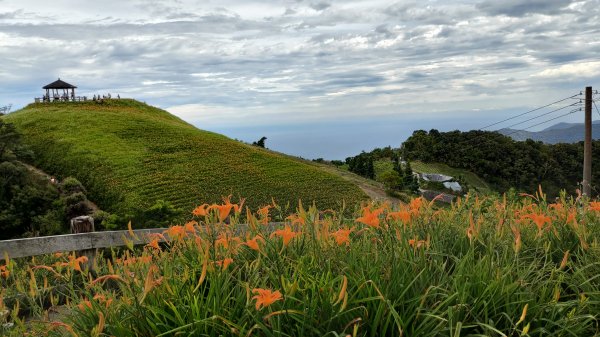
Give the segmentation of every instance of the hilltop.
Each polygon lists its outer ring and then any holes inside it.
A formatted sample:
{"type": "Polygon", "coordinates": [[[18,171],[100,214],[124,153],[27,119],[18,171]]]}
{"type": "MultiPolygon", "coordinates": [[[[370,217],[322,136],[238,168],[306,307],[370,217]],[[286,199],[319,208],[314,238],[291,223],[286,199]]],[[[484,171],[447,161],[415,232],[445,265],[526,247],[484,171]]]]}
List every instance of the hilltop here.
{"type": "Polygon", "coordinates": [[[245,196],[247,205],[255,207],[271,203],[271,196],[280,205],[291,204],[294,208],[300,198],[305,203],[315,202],[321,208],[338,208],[342,201],[352,204],[368,198],[356,185],[310,164],[268,150],[245,144],[215,133],[200,130],[165,111],[134,100],[107,100],[102,105],[94,102],[33,104],[2,118],[15,125],[37,156],[37,165],[51,174],[76,177],[87,187],[90,196],[102,209],[122,214],[138,209],[147,209],[159,200],[169,201],[178,207],[188,210],[201,203],[217,202],[224,196],[232,194],[234,199],[245,196]]]}

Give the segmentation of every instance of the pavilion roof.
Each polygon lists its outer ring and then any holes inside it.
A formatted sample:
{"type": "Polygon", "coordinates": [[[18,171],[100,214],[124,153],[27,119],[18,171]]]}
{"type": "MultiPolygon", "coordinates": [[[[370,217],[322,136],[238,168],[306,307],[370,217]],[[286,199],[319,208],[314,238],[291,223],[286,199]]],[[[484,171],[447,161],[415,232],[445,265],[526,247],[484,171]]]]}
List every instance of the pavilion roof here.
{"type": "Polygon", "coordinates": [[[70,84],[59,79],[58,80],[51,83],[43,87],[43,89],[68,89],[77,88],[77,87],[70,84]]]}

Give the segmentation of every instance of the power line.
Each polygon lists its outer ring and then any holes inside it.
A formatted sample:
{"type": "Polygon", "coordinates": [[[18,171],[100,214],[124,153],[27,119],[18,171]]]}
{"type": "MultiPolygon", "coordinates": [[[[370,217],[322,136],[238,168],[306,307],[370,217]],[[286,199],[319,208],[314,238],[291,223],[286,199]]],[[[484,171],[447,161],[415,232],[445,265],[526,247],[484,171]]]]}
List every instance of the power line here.
{"type": "Polygon", "coordinates": [[[548,104],[531,110],[525,112],[509,118],[490,124],[481,128],[478,129],[481,130],[486,129],[488,128],[502,123],[528,114],[542,109],[553,105],[575,97],[579,95],[581,95],[581,93],[580,93],[562,99],[548,104]]]}
{"type": "MultiPolygon", "coordinates": [[[[530,118],[526,120],[509,126],[509,128],[540,118],[569,107],[575,106],[581,104],[580,102],[576,102],[553,110],[542,114],[535,117],[530,118]]],[[[566,100],[574,96],[571,96],[556,102],[552,103],[536,109],[531,110],[505,120],[510,120],[541,109],[566,100]]],[[[456,145],[462,145],[471,142],[475,141],[486,136],[485,133],[474,137],[475,138],[468,139],[460,142],[456,145]]],[[[529,127],[530,128],[542,124],[546,123],[548,121],[545,121],[529,127]]],[[[509,134],[513,134],[523,130],[517,130],[509,134]]],[[[556,118],[564,117],[566,115],[563,115],[556,118]]],[[[483,131],[481,128],[477,130],[483,131]]],[[[569,112],[567,115],[573,112],[569,112]]],[[[499,124],[499,122],[493,124],[499,124]]]]}
{"type": "Polygon", "coordinates": [[[592,100],[593,103],[599,116],[600,116],[600,111],[597,106],[595,100],[592,100]]]}
{"type": "Polygon", "coordinates": [[[538,118],[543,117],[550,114],[564,109],[570,107],[580,104],[581,103],[577,102],[575,103],[561,107],[537,116],[518,123],[516,123],[507,127],[507,128],[511,128],[538,118]]]}
{"type": "Polygon", "coordinates": [[[579,108],[572,110],[565,114],[552,118],[547,120],[530,126],[521,130],[517,130],[513,132],[506,135],[507,136],[509,136],[513,134],[533,128],[533,127],[541,125],[560,118],[567,116],[574,113],[574,112],[581,111],[581,108],[579,108]]]}

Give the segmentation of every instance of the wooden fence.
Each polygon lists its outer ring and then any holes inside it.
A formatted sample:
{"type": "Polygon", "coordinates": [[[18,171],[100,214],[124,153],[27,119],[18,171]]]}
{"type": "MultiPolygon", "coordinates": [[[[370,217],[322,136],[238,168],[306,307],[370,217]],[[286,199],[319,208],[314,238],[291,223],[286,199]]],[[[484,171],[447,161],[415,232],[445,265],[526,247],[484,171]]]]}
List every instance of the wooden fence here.
{"type": "Polygon", "coordinates": [[[70,251],[77,251],[118,246],[122,246],[126,244],[124,238],[128,240],[134,241],[134,244],[144,244],[150,242],[148,234],[157,233],[162,233],[167,228],[155,228],[151,229],[142,229],[134,230],[135,238],[131,237],[127,230],[115,231],[92,232],[84,233],[49,236],[19,239],[0,241],[0,256],[5,256],[7,253],[10,258],[16,258],[70,251]]]}
{"type": "MultiPolygon", "coordinates": [[[[117,247],[126,245],[126,239],[136,245],[150,243],[151,234],[158,233],[162,233],[168,228],[153,228],[151,229],[141,229],[133,230],[134,237],[131,236],[128,230],[94,232],[38,237],[0,241],[0,258],[7,255],[11,258],[18,258],[62,252],[93,250],[99,248],[117,247]]],[[[268,231],[271,231],[283,224],[278,222],[268,224],[268,231]]],[[[247,225],[243,224],[238,224],[236,228],[240,233],[245,231],[247,225]]]]}

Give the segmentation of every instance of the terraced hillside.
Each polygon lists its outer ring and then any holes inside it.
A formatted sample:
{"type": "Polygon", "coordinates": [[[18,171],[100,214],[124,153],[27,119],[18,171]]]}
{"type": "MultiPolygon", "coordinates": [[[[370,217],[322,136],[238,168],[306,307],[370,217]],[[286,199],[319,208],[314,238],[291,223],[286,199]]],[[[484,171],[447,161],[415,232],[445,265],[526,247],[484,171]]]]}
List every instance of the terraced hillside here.
{"type": "Polygon", "coordinates": [[[32,104],[3,118],[16,125],[39,159],[37,165],[53,175],[78,177],[89,190],[89,196],[107,211],[124,214],[134,209],[145,209],[159,200],[165,200],[185,209],[190,209],[199,203],[220,201],[221,196],[247,197],[247,204],[254,207],[270,203],[272,197],[280,204],[315,201],[321,208],[337,208],[343,199],[348,205],[365,199],[366,195],[354,184],[312,165],[266,150],[238,142],[221,135],[200,130],[163,110],[132,100],[108,100],[101,104],[92,102],[74,103],[32,104]]]}

